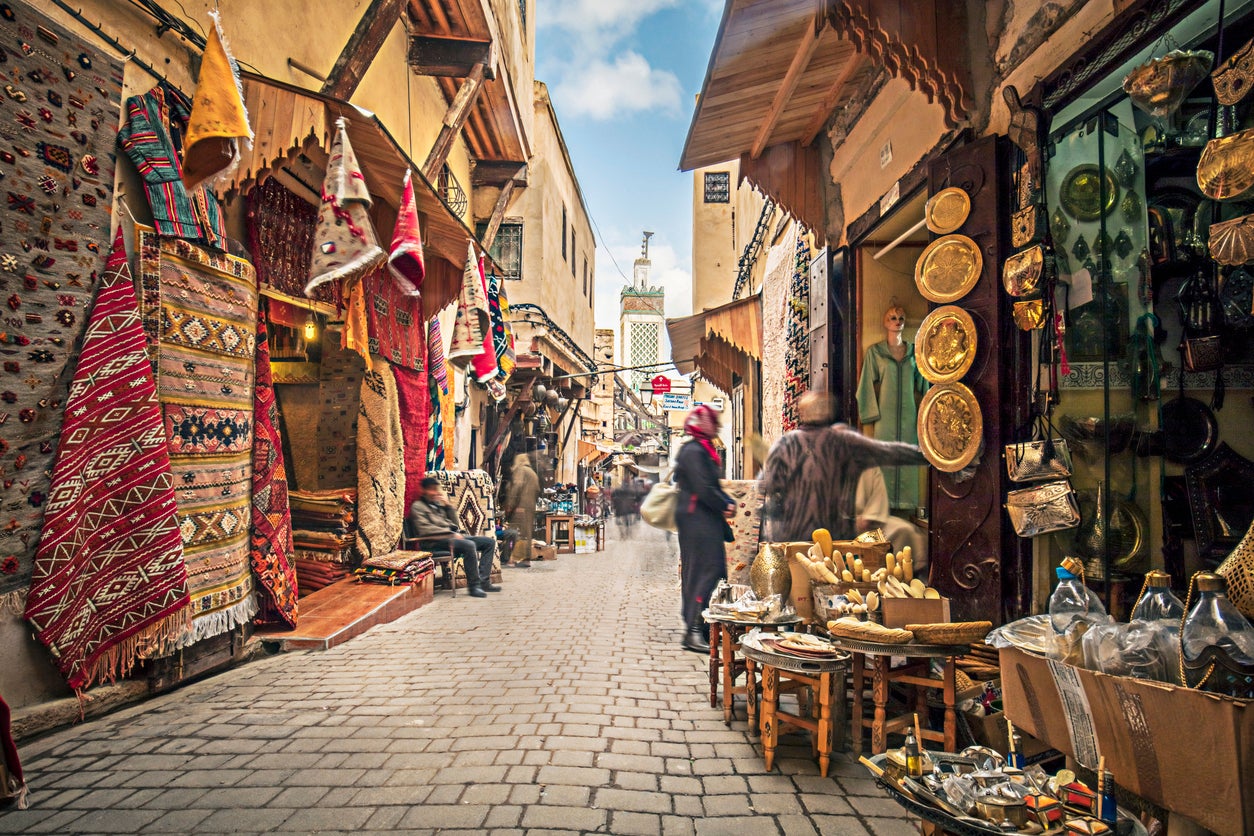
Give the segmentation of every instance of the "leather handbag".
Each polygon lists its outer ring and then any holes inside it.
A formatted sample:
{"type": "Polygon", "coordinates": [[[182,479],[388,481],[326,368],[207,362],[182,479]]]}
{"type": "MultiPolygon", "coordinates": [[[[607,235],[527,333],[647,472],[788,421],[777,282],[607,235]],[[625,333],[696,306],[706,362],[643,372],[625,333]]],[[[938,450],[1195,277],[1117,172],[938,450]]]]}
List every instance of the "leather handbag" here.
{"type": "Polygon", "coordinates": [[[1035,294],[1038,290],[1044,270],[1044,251],[1040,245],[1036,245],[1007,259],[1003,265],[1003,283],[1007,294],[1016,297],[1022,297],[1035,294]]]}
{"type": "Polygon", "coordinates": [[[640,516],[650,526],[666,531],[677,532],[675,519],[680,489],[673,481],[663,480],[654,484],[641,503],[640,516]]]}
{"type": "Polygon", "coordinates": [[[1075,495],[1069,480],[1047,482],[1009,492],[1007,496],[1005,506],[1016,534],[1021,537],[1028,538],[1056,531],[1078,527],[1081,519],[1075,495]]]}
{"type": "Polygon", "coordinates": [[[1221,337],[1216,335],[1205,337],[1185,338],[1182,343],[1182,351],[1185,368],[1191,372],[1202,372],[1215,370],[1223,365],[1223,355],[1221,337]]]}
{"type": "Polygon", "coordinates": [[[1011,237],[1012,245],[1017,248],[1023,247],[1043,236],[1042,219],[1043,213],[1035,203],[1012,213],[1011,224],[1011,237]]]}
{"type": "Polygon", "coordinates": [[[1055,437],[1009,444],[1004,447],[1008,477],[1013,482],[1032,482],[1063,479],[1072,476],[1072,460],[1067,441],[1060,437],[1055,437]]]}
{"type": "Polygon", "coordinates": [[[1017,301],[1013,303],[1012,314],[1015,322],[1019,329],[1025,331],[1039,330],[1045,326],[1045,316],[1044,299],[1034,299],[1017,301]]]}
{"type": "Polygon", "coordinates": [[[1254,524],[1252,524],[1242,540],[1233,551],[1220,565],[1216,571],[1225,578],[1227,585],[1227,594],[1232,603],[1247,617],[1254,618],[1254,524]]]}

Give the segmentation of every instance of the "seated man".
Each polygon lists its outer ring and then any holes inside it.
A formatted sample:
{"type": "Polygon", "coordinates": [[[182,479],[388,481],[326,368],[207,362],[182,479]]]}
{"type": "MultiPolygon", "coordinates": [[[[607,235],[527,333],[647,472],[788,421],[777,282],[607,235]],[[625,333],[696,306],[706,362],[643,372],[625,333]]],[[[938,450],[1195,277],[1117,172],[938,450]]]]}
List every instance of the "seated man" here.
{"type": "Polygon", "coordinates": [[[887,490],[882,470],[876,466],[862,471],[856,488],[855,511],[857,515],[857,528],[859,532],[880,528],[896,552],[907,546],[912,548],[914,573],[926,581],[928,574],[927,540],[920,529],[905,519],[890,515],[887,490]]]}
{"type": "Polygon", "coordinates": [[[454,557],[461,557],[466,575],[468,591],[472,597],[484,598],[487,592],[500,591],[501,587],[491,583],[490,575],[496,546],[496,538],[485,536],[473,536],[461,531],[455,508],[444,493],[438,480],[427,476],[421,483],[422,495],[411,504],[409,515],[414,535],[425,547],[441,548],[447,542],[454,557]]]}

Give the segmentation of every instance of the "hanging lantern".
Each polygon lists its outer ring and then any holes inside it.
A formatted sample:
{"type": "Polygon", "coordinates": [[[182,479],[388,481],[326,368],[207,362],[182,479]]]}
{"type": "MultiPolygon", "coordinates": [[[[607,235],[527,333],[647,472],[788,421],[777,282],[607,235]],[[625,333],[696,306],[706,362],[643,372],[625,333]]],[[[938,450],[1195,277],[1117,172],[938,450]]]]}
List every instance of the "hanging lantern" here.
{"type": "Polygon", "coordinates": [[[531,399],[535,402],[542,402],[547,394],[548,390],[543,384],[535,384],[532,390],[531,399]]]}
{"type": "Polygon", "coordinates": [[[312,342],[317,336],[317,321],[314,314],[311,310],[308,314],[305,322],[303,326],[303,336],[306,342],[312,342]]]}
{"type": "Polygon", "coordinates": [[[560,410],[565,410],[569,403],[569,399],[562,397],[557,400],[557,408],[560,410]]]}
{"type": "Polygon", "coordinates": [[[550,407],[556,406],[559,400],[559,396],[556,390],[548,390],[545,395],[544,400],[545,404],[550,407]]]}

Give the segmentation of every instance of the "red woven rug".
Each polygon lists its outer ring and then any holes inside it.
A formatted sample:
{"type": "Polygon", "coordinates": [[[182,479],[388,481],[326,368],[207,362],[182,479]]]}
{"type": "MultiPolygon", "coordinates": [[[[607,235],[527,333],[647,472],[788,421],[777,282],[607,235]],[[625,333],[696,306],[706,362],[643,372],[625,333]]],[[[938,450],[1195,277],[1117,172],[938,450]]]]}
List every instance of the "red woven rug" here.
{"type": "Polygon", "coordinates": [[[25,614],[73,689],[80,692],[99,679],[112,679],[128,673],[150,642],[166,640],[190,626],[188,578],[178,526],[168,447],[120,229],[91,313],[70,390],[25,614]]]}
{"type": "Polygon", "coordinates": [[[291,561],[293,553],[291,516],[286,472],[279,427],[279,417],[274,393],[265,316],[259,316],[257,325],[252,484],[252,524],[250,554],[252,569],[261,591],[260,607],[257,620],[264,622],[282,621],[292,627],[297,625],[297,576],[291,561]]]}
{"type": "Polygon", "coordinates": [[[421,482],[427,471],[427,448],[431,403],[427,370],[415,371],[401,366],[393,365],[400,410],[400,421],[404,446],[405,494],[405,513],[421,493],[421,482]]]}

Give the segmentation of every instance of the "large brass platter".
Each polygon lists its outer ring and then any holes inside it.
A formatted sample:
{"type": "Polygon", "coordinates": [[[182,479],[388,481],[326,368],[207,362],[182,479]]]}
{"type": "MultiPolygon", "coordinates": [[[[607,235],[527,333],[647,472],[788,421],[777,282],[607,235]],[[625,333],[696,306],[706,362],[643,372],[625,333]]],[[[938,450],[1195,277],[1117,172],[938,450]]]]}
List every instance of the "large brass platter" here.
{"type": "Polygon", "coordinates": [[[1095,221],[1111,212],[1118,202],[1120,191],[1113,174],[1107,168],[1104,173],[1104,190],[1098,175],[1098,166],[1094,164],[1083,164],[1077,166],[1067,173],[1060,188],[1060,201],[1064,210],[1074,218],[1083,222],[1095,221]]]}
{"type": "Polygon", "coordinates": [[[951,382],[933,387],[924,397],[919,408],[918,421],[919,444],[925,457],[932,466],[943,472],[957,472],[967,466],[979,452],[982,436],[982,415],[978,402],[970,389],[961,383],[951,382]]]}
{"type": "Polygon", "coordinates": [[[950,234],[937,239],[926,248],[916,263],[915,272],[916,283],[921,294],[929,300],[941,304],[947,304],[963,298],[977,283],[983,267],[982,255],[976,242],[964,235],[950,234]]]}
{"type": "Polygon", "coordinates": [[[959,187],[948,187],[932,196],[927,202],[925,210],[926,225],[931,232],[942,235],[954,232],[965,222],[970,212],[970,199],[967,193],[959,187]]]}
{"type": "Polygon", "coordinates": [[[970,368],[976,355],[977,337],[975,326],[971,316],[966,310],[954,305],[948,305],[936,309],[925,317],[915,339],[915,351],[916,363],[920,373],[926,380],[934,384],[949,383],[961,379],[970,368]]]}

